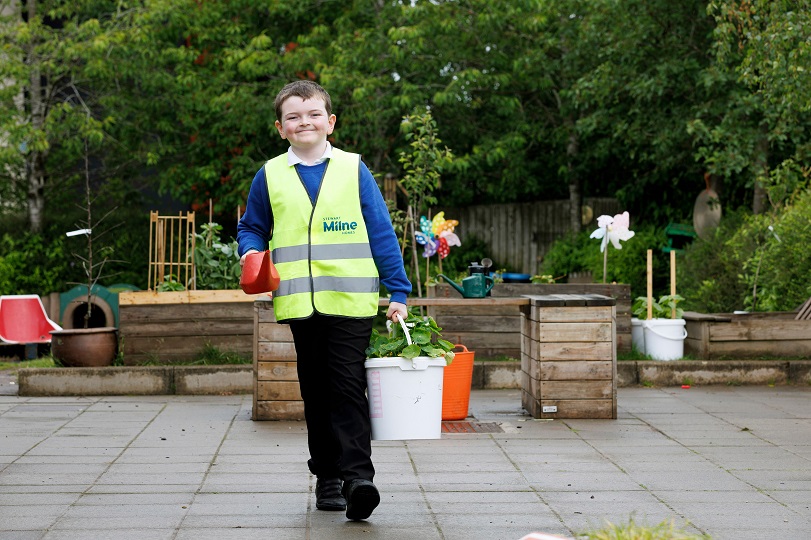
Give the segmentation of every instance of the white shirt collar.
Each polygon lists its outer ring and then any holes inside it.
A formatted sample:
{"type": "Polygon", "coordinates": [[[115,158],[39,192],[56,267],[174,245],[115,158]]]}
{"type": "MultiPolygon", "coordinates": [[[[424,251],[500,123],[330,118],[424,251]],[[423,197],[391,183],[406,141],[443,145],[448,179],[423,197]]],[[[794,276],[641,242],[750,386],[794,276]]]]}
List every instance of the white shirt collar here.
{"type": "Polygon", "coordinates": [[[307,163],[293,152],[292,146],[288,148],[287,156],[287,160],[288,166],[293,166],[298,164],[302,164],[311,166],[320,164],[330,158],[332,153],[332,148],[331,144],[327,140],[325,150],[321,157],[312,163],[307,163]]]}

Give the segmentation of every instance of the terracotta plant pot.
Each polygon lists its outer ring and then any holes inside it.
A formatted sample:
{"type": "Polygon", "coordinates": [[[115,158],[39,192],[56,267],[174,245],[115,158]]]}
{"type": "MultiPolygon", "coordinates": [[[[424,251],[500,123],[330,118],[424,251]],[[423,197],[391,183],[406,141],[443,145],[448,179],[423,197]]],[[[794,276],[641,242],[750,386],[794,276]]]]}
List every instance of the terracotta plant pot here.
{"type": "Polygon", "coordinates": [[[51,350],[53,357],[66,367],[100,367],[112,365],[117,353],[117,327],[101,327],[99,328],[77,329],[66,329],[50,332],[52,337],[51,350]]]}

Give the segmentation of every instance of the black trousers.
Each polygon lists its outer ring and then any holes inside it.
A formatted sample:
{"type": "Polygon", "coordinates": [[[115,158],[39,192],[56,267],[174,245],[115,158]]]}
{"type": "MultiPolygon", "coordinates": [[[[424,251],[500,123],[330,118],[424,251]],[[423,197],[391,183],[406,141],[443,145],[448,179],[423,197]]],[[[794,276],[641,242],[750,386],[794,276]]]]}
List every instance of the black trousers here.
{"type": "Polygon", "coordinates": [[[373,319],[354,319],[314,314],[311,318],[290,322],[297,354],[297,370],[304,407],[310,457],[307,464],[314,475],[324,478],[341,478],[345,481],[356,479],[373,480],[375,471],[371,459],[371,426],[366,393],[365,350],[369,345],[373,319]]]}

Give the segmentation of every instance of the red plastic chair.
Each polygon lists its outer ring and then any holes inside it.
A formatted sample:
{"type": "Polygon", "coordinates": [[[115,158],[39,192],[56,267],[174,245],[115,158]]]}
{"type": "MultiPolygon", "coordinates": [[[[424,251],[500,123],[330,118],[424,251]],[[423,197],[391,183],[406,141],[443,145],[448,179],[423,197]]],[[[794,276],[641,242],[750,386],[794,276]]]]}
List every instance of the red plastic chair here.
{"type": "Polygon", "coordinates": [[[60,326],[48,318],[41,300],[38,295],[2,295],[0,299],[0,341],[11,344],[51,343],[50,330],[63,330],[60,326]]]}

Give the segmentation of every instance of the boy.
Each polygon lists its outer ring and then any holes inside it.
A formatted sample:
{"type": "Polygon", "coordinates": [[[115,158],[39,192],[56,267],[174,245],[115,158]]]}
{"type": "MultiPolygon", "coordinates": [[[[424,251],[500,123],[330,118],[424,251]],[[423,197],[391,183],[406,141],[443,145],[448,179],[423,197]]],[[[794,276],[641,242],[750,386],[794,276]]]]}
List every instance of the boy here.
{"type": "Polygon", "coordinates": [[[323,510],[345,510],[349,520],[367,519],[381,499],[373,481],[374,471],[371,459],[371,426],[366,395],[365,350],[369,344],[373,318],[378,311],[379,283],[383,284],[391,295],[387,317],[395,321],[397,314],[406,319],[406,298],[411,289],[387,208],[376,183],[358,155],[334,149],[326,139],[334,130],[336,117],[332,112],[330,96],[320,85],[306,79],[285,85],[275,98],[276,129],[290,144],[288,152],[268,161],[257,173],[252,184],[244,214],[238,226],[237,238],[242,263],[248,253],[269,248],[281,279],[279,289],[272,294],[276,321],[290,324],[296,349],[298,377],[305,411],[310,456],[308,467],[316,477],[316,508],[323,510]]]}

